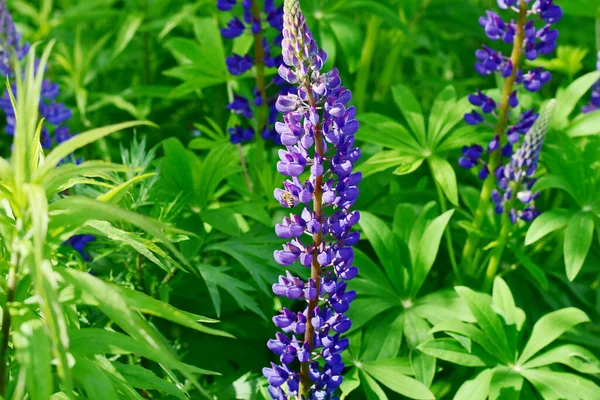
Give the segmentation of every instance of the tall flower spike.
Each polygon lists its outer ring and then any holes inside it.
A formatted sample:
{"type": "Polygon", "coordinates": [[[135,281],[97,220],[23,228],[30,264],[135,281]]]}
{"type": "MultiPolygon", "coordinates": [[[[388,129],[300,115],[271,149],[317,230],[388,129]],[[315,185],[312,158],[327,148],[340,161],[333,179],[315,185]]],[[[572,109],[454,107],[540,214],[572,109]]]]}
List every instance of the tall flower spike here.
{"type": "MultiPolygon", "coordinates": [[[[222,36],[227,39],[234,39],[244,34],[251,34],[254,38],[253,54],[238,55],[234,53],[226,59],[227,68],[231,75],[240,76],[254,69],[253,77],[255,82],[255,86],[252,100],[236,93],[227,107],[234,114],[240,115],[239,122],[229,129],[231,143],[236,144],[252,140],[257,130],[265,140],[273,140],[280,145],[279,138],[274,128],[277,117],[275,106],[277,95],[282,92],[286,93],[289,86],[284,80],[276,76],[267,84],[265,76],[265,68],[279,67],[281,60],[280,49],[283,12],[283,7],[276,7],[274,0],[265,0],[262,10],[259,6],[259,0],[241,0],[242,18],[235,16],[231,19],[226,27],[221,29],[222,36]]],[[[217,0],[217,8],[222,11],[235,10],[238,0],[217,0]]]]}
{"type": "MultiPolygon", "coordinates": [[[[590,103],[582,108],[582,113],[589,113],[600,109],[600,80],[592,87],[592,91],[590,103]]],[[[596,66],[597,70],[600,71],[600,50],[597,55],[598,59],[596,66]]]]}
{"type": "MultiPolygon", "coordinates": [[[[518,12],[519,16],[516,22],[512,20],[508,22],[504,21],[501,16],[491,11],[487,11],[486,16],[480,18],[480,24],[489,40],[515,44],[515,48],[511,57],[504,56],[501,52],[486,46],[476,52],[475,70],[481,75],[500,74],[509,84],[505,89],[505,97],[499,102],[487,96],[479,90],[469,97],[469,101],[476,108],[465,115],[465,121],[471,125],[478,125],[486,121],[486,115],[490,116],[502,128],[488,145],[488,152],[494,152],[500,148],[502,156],[509,157],[513,154],[513,145],[519,142],[522,135],[526,134],[539,115],[533,109],[522,113],[519,119],[511,123],[509,119],[509,110],[519,106],[518,94],[514,84],[521,85],[526,91],[537,92],[552,78],[550,72],[537,68],[527,72],[523,71],[519,64],[522,59],[534,60],[540,56],[553,52],[557,45],[558,31],[551,27],[562,18],[562,9],[554,4],[554,0],[538,0],[529,5],[530,0],[497,0],[500,8],[518,12]]],[[[480,161],[482,151],[478,157],[472,157],[473,151],[468,147],[463,150],[464,157],[458,162],[461,167],[470,169],[480,165],[479,177],[484,180],[489,176],[490,168],[487,163],[480,161]]]]}
{"type": "Polygon", "coordinates": [[[358,125],[355,108],[348,105],[351,100],[351,92],[343,88],[337,69],[325,73],[321,71],[327,57],[325,52],[319,49],[304,19],[298,0],[286,0],[284,4],[283,51],[284,64],[279,69],[279,75],[289,83],[297,85],[297,90],[279,96],[276,106],[285,121],[277,123],[276,128],[285,147],[280,152],[279,172],[291,178],[284,182],[284,189],[275,189],[275,198],[286,208],[303,207],[299,215],[292,214],[276,227],[277,235],[290,241],[274,254],[275,260],[285,266],[299,265],[310,269],[310,278],[304,279],[289,271],[273,287],[274,294],[303,302],[301,312],[294,312],[286,308],[273,318],[275,325],[283,331],[267,343],[270,350],[279,356],[281,365],[275,364],[262,370],[269,383],[269,391],[274,399],[337,399],[335,394],[342,381],[343,364],[341,354],[349,345],[348,339],[341,336],[351,328],[351,322],[345,314],[356,295],[346,284],[358,274],[358,268],[353,266],[354,254],[352,247],[359,239],[359,233],[351,230],[359,222],[360,213],[350,210],[358,196],[358,185],[362,178],[361,173],[353,173],[353,165],[360,157],[360,150],[354,146],[358,125]]]}
{"type": "Polygon", "coordinates": [[[555,107],[556,101],[552,100],[546,106],[538,120],[525,136],[523,142],[512,157],[510,163],[496,170],[496,177],[498,181],[498,189],[492,193],[492,199],[495,204],[495,209],[498,214],[508,212],[512,223],[516,223],[518,218],[526,222],[531,222],[540,214],[535,208],[534,201],[540,195],[531,191],[536,181],[534,177],[538,167],[539,160],[551,117],[555,107]]]}

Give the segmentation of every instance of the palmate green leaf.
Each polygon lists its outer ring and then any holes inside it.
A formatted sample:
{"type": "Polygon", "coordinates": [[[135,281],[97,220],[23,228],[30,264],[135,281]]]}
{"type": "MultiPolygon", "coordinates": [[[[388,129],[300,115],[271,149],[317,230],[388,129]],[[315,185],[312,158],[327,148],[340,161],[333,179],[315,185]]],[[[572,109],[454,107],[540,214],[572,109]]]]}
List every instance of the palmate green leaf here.
{"type": "MultiPolygon", "coordinates": [[[[193,375],[193,370],[187,366],[179,362],[175,356],[164,342],[162,337],[149,325],[139,312],[156,311],[154,306],[137,311],[130,304],[131,298],[137,297],[126,291],[127,295],[122,294],[120,288],[115,285],[108,284],[99,279],[88,274],[70,269],[59,269],[59,273],[64,280],[78,289],[92,296],[98,303],[93,305],[99,309],[135,340],[144,342],[153,349],[153,351],[162,355],[167,364],[177,365],[182,374],[197,388],[204,397],[210,398],[204,389],[198,383],[193,375]]],[[[153,303],[146,299],[144,306],[153,303]]],[[[134,293],[141,294],[134,291],[128,291],[134,293]]]]}
{"type": "Polygon", "coordinates": [[[215,309],[217,316],[220,316],[221,310],[221,299],[218,288],[219,287],[228,292],[243,310],[249,309],[266,320],[266,317],[256,301],[247,292],[254,291],[253,287],[237,279],[230,276],[226,272],[230,270],[229,268],[220,268],[200,262],[197,267],[200,274],[205,281],[215,309]]]}
{"type": "Polygon", "coordinates": [[[532,244],[551,233],[563,228],[566,227],[572,215],[571,211],[563,209],[553,209],[545,212],[533,221],[528,230],[526,235],[525,244],[528,245],[532,244]]]}
{"type": "Polygon", "coordinates": [[[402,85],[398,85],[391,88],[394,101],[404,116],[412,132],[416,137],[421,146],[426,146],[426,138],[425,121],[421,107],[411,90],[407,87],[402,85]]]}
{"type": "Polygon", "coordinates": [[[361,381],[359,375],[359,368],[353,368],[345,374],[344,378],[340,387],[343,397],[347,396],[353,391],[360,387],[361,381]]]}
{"type": "Polygon", "coordinates": [[[441,240],[444,231],[455,210],[451,210],[438,217],[428,225],[420,241],[417,249],[412,272],[412,278],[410,294],[411,298],[415,297],[421,288],[434,263],[438,253],[441,240]]]}
{"type": "Polygon", "coordinates": [[[403,285],[404,279],[401,265],[399,265],[398,248],[398,244],[394,235],[390,229],[381,219],[370,213],[362,211],[361,215],[360,226],[373,248],[388,277],[398,289],[398,293],[403,293],[403,285]]]}
{"type": "Polygon", "coordinates": [[[216,229],[230,236],[240,236],[241,230],[239,223],[232,209],[224,208],[213,208],[202,211],[199,216],[206,223],[216,229]]]}
{"type": "Polygon", "coordinates": [[[466,381],[459,389],[454,398],[454,400],[487,400],[493,371],[492,369],[486,369],[481,372],[473,379],[466,381]]]}
{"type": "Polygon", "coordinates": [[[553,364],[557,363],[564,364],[574,369],[579,372],[587,374],[600,374],[600,360],[590,351],[578,345],[572,344],[565,344],[554,348],[526,362],[522,367],[529,369],[553,364]]]}
{"type": "Polygon", "coordinates": [[[437,96],[434,102],[429,116],[427,137],[428,135],[428,145],[433,147],[436,138],[443,135],[442,129],[456,102],[456,91],[453,86],[446,86],[437,96]]]}
{"type": "MultiPolygon", "coordinates": [[[[433,327],[430,331],[431,334],[438,332],[444,332],[450,335],[450,334],[459,335],[469,339],[481,346],[484,350],[497,359],[500,359],[502,355],[498,349],[497,345],[477,327],[474,325],[454,320],[448,320],[440,323],[433,327]]],[[[469,351],[471,350],[468,346],[464,348],[469,351]]]]}
{"type": "Polygon", "coordinates": [[[425,159],[424,158],[411,155],[406,155],[406,152],[402,150],[390,150],[379,152],[357,167],[357,171],[363,172],[362,173],[365,178],[378,172],[384,171],[395,167],[394,174],[397,175],[407,175],[417,170],[421,166],[425,159]]]}
{"type": "Polygon", "coordinates": [[[594,233],[594,218],[592,214],[588,212],[581,212],[571,217],[567,226],[565,234],[564,249],[564,257],[568,279],[572,281],[577,277],[583,265],[591,246],[594,233]]]}
{"type": "Polygon", "coordinates": [[[454,205],[458,205],[459,200],[458,195],[458,187],[456,175],[453,168],[447,160],[437,156],[433,156],[428,159],[429,165],[434,178],[439,185],[450,202],[454,205]]]}
{"type": "Polygon", "coordinates": [[[430,387],[434,377],[436,369],[436,359],[429,355],[423,353],[418,349],[418,345],[428,340],[432,340],[433,336],[429,332],[430,326],[426,320],[421,318],[414,310],[410,309],[405,312],[404,319],[404,335],[406,338],[408,347],[410,350],[410,356],[411,364],[415,374],[415,378],[428,387],[430,387]]]}
{"type": "Polygon", "coordinates": [[[534,326],[532,333],[523,351],[518,360],[518,364],[523,364],[542,349],[560,337],[564,333],[573,327],[582,323],[590,321],[588,317],[583,311],[576,308],[566,308],[561,310],[555,311],[547,314],[538,320],[534,326]]]}
{"type": "Polygon", "coordinates": [[[136,126],[157,126],[149,121],[134,121],[98,128],[79,134],[60,144],[53,150],[48,155],[33,176],[34,182],[39,182],[43,181],[48,173],[59,164],[61,160],[73,153],[74,151],[98,140],[113,133],[136,126]]]}
{"type": "Polygon", "coordinates": [[[535,369],[533,370],[523,370],[521,373],[527,380],[533,384],[544,400],[591,400],[600,398],[600,388],[593,382],[582,377],[573,374],[535,369]]]}
{"type": "Polygon", "coordinates": [[[186,395],[173,384],[162,379],[157,376],[151,371],[140,366],[125,364],[117,362],[113,362],[112,364],[128,383],[133,387],[138,389],[153,390],[157,390],[169,395],[176,397],[183,400],[188,399],[186,395]]]}
{"type": "Polygon", "coordinates": [[[420,382],[399,372],[397,368],[380,363],[382,364],[363,364],[363,370],[378,381],[388,388],[397,393],[412,399],[427,400],[435,400],[434,396],[428,388],[420,382]]]}
{"type": "Polygon", "coordinates": [[[436,339],[427,341],[419,345],[417,348],[424,353],[433,357],[460,365],[471,367],[495,366],[494,361],[484,350],[474,343],[469,353],[456,339],[445,338],[443,339],[436,339]]]}
{"type": "Polygon", "coordinates": [[[362,361],[382,360],[393,359],[398,356],[403,338],[404,320],[404,314],[399,307],[397,312],[391,312],[384,317],[379,314],[378,323],[368,326],[365,331],[364,340],[367,344],[361,357],[362,361]]]}
{"type": "Polygon", "coordinates": [[[519,400],[524,381],[522,376],[511,368],[500,366],[494,369],[490,382],[489,393],[489,400],[519,400]]]}
{"type": "Polygon", "coordinates": [[[513,252],[521,264],[529,274],[535,283],[543,290],[547,290],[548,286],[548,280],[544,271],[525,254],[521,249],[516,246],[510,246],[513,252]]]}
{"type": "Polygon", "coordinates": [[[557,100],[556,110],[554,111],[552,120],[551,127],[557,129],[561,129],[565,128],[569,120],[568,118],[575,108],[581,99],[600,78],[600,71],[589,73],[578,79],[571,84],[565,89],[559,92],[556,98],[557,100]]]}
{"type": "Polygon", "coordinates": [[[53,392],[52,361],[52,356],[51,352],[52,344],[42,321],[38,320],[31,320],[24,323],[20,326],[18,331],[13,332],[13,342],[16,353],[16,359],[20,367],[25,373],[27,390],[32,400],[48,400],[53,392]]]}
{"type": "Polygon", "coordinates": [[[359,375],[367,400],[388,400],[387,396],[383,390],[375,380],[371,376],[366,373],[361,371],[359,375]]]}
{"type": "Polygon", "coordinates": [[[509,287],[503,279],[497,276],[494,281],[492,298],[494,310],[504,318],[506,325],[517,325],[517,308],[513,297],[509,287]]]}
{"type": "Polygon", "coordinates": [[[476,319],[483,332],[495,346],[497,350],[494,354],[500,356],[502,361],[509,363],[513,361],[514,354],[511,354],[508,340],[500,316],[493,311],[492,306],[492,300],[490,296],[476,292],[466,287],[456,287],[455,289],[459,295],[467,304],[472,313],[476,319]]]}

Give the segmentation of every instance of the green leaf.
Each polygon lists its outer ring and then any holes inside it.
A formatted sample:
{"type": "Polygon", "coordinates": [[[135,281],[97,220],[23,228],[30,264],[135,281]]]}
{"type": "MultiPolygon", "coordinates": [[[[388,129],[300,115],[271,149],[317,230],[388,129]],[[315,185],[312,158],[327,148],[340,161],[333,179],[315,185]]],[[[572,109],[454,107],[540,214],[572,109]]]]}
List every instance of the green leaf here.
{"type": "Polygon", "coordinates": [[[492,297],[494,310],[504,318],[506,325],[516,325],[517,317],[517,310],[514,299],[509,287],[503,279],[497,276],[494,281],[493,290],[493,295],[492,297]]]}
{"type": "Polygon", "coordinates": [[[124,51],[134,37],[136,33],[142,24],[143,20],[143,16],[135,14],[131,14],[127,16],[124,22],[121,23],[119,32],[116,38],[115,43],[115,48],[113,54],[113,58],[116,57],[124,51]]]}
{"type": "Polygon", "coordinates": [[[582,137],[596,135],[600,134],[600,112],[596,111],[597,112],[586,113],[588,114],[582,114],[576,117],[572,122],[566,129],[567,134],[571,137],[582,137]]]}
{"type": "Polygon", "coordinates": [[[231,236],[240,236],[241,232],[238,220],[236,218],[233,211],[227,208],[216,208],[204,210],[200,213],[200,217],[203,221],[219,231],[231,236]]]}
{"type": "Polygon", "coordinates": [[[153,390],[157,390],[183,400],[190,398],[185,393],[172,383],[160,378],[151,371],[140,366],[125,364],[117,362],[113,362],[112,364],[131,386],[138,389],[153,390]]]}
{"type": "Polygon", "coordinates": [[[73,153],[74,151],[98,140],[113,133],[133,127],[140,126],[157,126],[150,121],[133,121],[104,127],[95,129],[79,134],[60,144],[50,152],[42,164],[34,174],[33,179],[34,182],[41,182],[50,171],[59,164],[61,160],[73,153]]]}
{"type": "Polygon", "coordinates": [[[576,308],[566,308],[547,314],[539,319],[534,326],[532,333],[528,342],[519,358],[518,363],[523,364],[542,349],[557,339],[565,332],[577,325],[585,322],[589,322],[588,316],[582,311],[576,308]]]}
{"type": "Polygon", "coordinates": [[[148,178],[156,176],[156,173],[147,173],[145,174],[139,175],[132,178],[125,182],[124,182],[105,193],[102,194],[97,197],[97,200],[104,202],[108,202],[117,203],[127,192],[133,185],[148,178]]]}
{"type": "Polygon", "coordinates": [[[502,366],[494,369],[490,382],[489,393],[489,400],[519,400],[521,391],[523,386],[523,377],[513,369],[502,366]]]}
{"type": "Polygon", "coordinates": [[[426,145],[426,133],[423,113],[419,103],[412,92],[408,87],[402,85],[398,85],[391,88],[394,100],[400,110],[403,114],[413,134],[415,135],[422,146],[426,145]]]}
{"type": "Polygon", "coordinates": [[[360,225],[365,235],[373,247],[378,258],[389,278],[397,288],[398,292],[402,294],[403,288],[402,289],[403,282],[402,269],[400,268],[398,254],[398,245],[392,232],[388,226],[380,219],[371,213],[365,212],[361,213],[360,225]]]}
{"type": "Polygon", "coordinates": [[[567,225],[572,215],[570,211],[562,209],[552,209],[554,210],[549,210],[543,213],[533,221],[527,232],[525,243],[527,246],[537,241],[551,233],[563,228],[567,225]]]}
{"type": "Polygon", "coordinates": [[[534,281],[541,289],[546,290],[548,289],[548,280],[544,271],[525,254],[521,249],[516,246],[512,246],[511,248],[513,252],[521,264],[529,274],[534,281]]]}
{"type": "Polygon", "coordinates": [[[447,225],[455,210],[451,210],[438,217],[428,225],[419,243],[416,253],[415,261],[413,267],[412,275],[411,293],[410,297],[414,298],[421,288],[437,257],[442,236],[447,225]]]}
{"type": "Polygon", "coordinates": [[[455,105],[456,101],[456,91],[453,86],[446,86],[437,96],[434,102],[429,117],[428,130],[429,146],[434,146],[433,140],[442,136],[442,129],[448,117],[455,105]]]}
{"type": "Polygon", "coordinates": [[[455,205],[459,204],[457,179],[454,170],[448,161],[436,156],[431,156],[428,160],[432,174],[433,174],[434,178],[439,185],[450,202],[455,205]]]}
{"type": "Polygon", "coordinates": [[[584,400],[600,399],[600,388],[593,382],[576,375],[568,373],[540,370],[524,370],[520,373],[533,384],[544,400],[584,400]]]}
{"type": "Polygon", "coordinates": [[[392,168],[396,168],[393,173],[396,175],[405,175],[410,174],[418,169],[422,164],[425,159],[411,155],[406,155],[406,152],[402,150],[391,150],[389,151],[382,151],[377,153],[359,166],[357,170],[362,172],[364,176],[369,176],[381,171],[385,171],[392,168]]]}
{"type": "Polygon", "coordinates": [[[83,357],[77,357],[73,370],[76,381],[82,386],[86,393],[86,398],[90,400],[119,400],[119,397],[111,381],[105,372],[93,362],[83,357]]]}
{"type": "Polygon", "coordinates": [[[589,89],[600,79],[600,71],[589,73],[578,79],[557,95],[557,103],[556,110],[553,115],[552,123],[552,127],[559,129],[565,128],[565,127],[568,122],[568,118],[584,95],[588,93],[589,89]]]}
{"type": "Polygon", "coordinates": [[[378,318],[378,323],[367,327],[364,340],[367,344],[362,357],[363,361],[392,359],[398,356],[403,337],[404,313],[400,312],[392,312],[388,315],[378,318]]]}
{"type": "Polygon", "coordinates": [[[507,338],[500,316],[493,311],[492,306],[492,300],[490,296],[476,292],[466,287],[456,287],[455,289],[459,295],[467,304],[477,321],[483,332],[490,340],[494,345],[497,350],[497,354],[502,357],[502,361],[509,362],[513,362],[513,356],[511,353],[507,338]]]}
{"type": "Polygon", "coordinates": [[[583,265],[591,246],[594,232],[594,219],[591,213],[585,212],[581,212],[576,214],[570,219],[565,233],[564,252],[564,257],[568,279],[572,281],[577,277],[583,265]]]}
{"type": "Polygon", "coordinates": [[[365,393],[367,400],[388,400],[387,396],[383,390],[375,380],[369,375],[361,371],[360,375],[361,381],[363,384],[363,389],[365,393]]]}
{"type": "Polygon", "coordinates": [[[361,383],[359,375],[359,371],[358,368],[353,368],[345,374],[344,378],[340,387],[341,393],[342,391],[343,396],[347,396],[353,391],[360,387],[361,383]]]}
{"type": "Polygon", "coordinates": [[[408,348],[411,350],[410,355],[411,364],[415,372],[415,378],[428,387],[431,386],[436,370],[436,359],[429,355],[425,354],[418,350],[417,346],[425,341],[433,339],[433,335],[429,334],[430,325],[413,310],[409,310],[405,312],[404,321],[404,335],[406,336],[408,348]]]}
{"type": "Polygon", "coordinates": [[[579,372],[587,374],[600,374],[600,360],[590,351],[578,345],[572,344],[565,344],[552,349],[526,362],[522,367],[529,369],[559,363],[564,364],[574,369],[579,372]]]}
{"type": "Polygon", "coordinates": [[[412,378],[400,373],[394,368],[381,365],[363,364],[363,369],[374,378],[393,391],[409,398],[423,400],[434,400],[435,398],[428,388],[420,382],[412,378]]]}
{"type": "Polygon", "coordinates": [[[365,142],[380,145],[387,148],[398,149],[402,151],[404,155],[421,156],[420,145],[416,141],[413,135],[402,125],[388,117],[379,114],[369,113],[364,113],[357,117],[361,124],[361,128],[357,134],[357,138],[365,142]]]}
{"type": "Polygon", "coordinates": [[[454,400],[487,400],[493,371],[492,369],[486,369],[478,374],[474,379],[467,381],[463,384],[455,395],[454,400]]]}
{"type": "Polygon", "coordinates": [[[444,339],[438,339],[430,340],[419,345],[417,348],[424,353],[442,360],[465,366],[474,367],[481,367],[491,365],[495,365],[490,357],[477,345],[473,345],[470,353],[457,341],[454,339],[446,338],[444,339]]]}
{"type": "Polygon", "coordinates": [[[16,359],[21,369],[25,374],[26,384],[27,390],[32,400],[48,400],[53,392],[52,363],[52,356],[51,352],[52,344],[43,324],[41,320],[32,320],[24,323],[20,326],[18,331],[13,332],[13,342],[16,354],[16,359]]]}

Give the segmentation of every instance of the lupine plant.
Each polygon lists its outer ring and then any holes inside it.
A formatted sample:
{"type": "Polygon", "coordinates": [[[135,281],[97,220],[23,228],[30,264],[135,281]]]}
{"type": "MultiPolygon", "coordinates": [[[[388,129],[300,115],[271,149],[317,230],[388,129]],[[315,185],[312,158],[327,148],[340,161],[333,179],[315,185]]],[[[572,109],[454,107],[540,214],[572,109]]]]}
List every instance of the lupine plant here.
{"type": "Polygon", "coordinates": [[[598,400],[600,396],[600,112],[598,108],[600,6],[597,0],[328,0],[52,1],[0,0],[0,73],[2,77],[0,158],[0,398],[8,400],[115,400],[166,399],[259,400],[462,400],[598,400]]]}

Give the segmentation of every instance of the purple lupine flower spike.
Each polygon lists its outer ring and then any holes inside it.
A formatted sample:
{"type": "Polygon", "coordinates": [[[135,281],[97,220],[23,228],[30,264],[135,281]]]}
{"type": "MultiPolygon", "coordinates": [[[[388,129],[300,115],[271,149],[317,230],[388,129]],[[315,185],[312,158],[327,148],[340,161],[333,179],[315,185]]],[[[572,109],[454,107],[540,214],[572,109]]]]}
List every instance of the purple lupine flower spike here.
{"type": "Polygon", "coordinates": [[[557,101],[551,100],[533,126],[525,135],[523,142],[512,157],[510,163],[496,170],[496,176],[498,183],[498,188],[492,192],[492,199],[496,213],[501,214],[508,211],[512,223],[516,223],[518,218],[526,222],[532,222],[540,213],[535,209],[534,201],[540,194],[531,191],[536,181],[534,177],[538,167],[539,160],[551,117],[557,101]]]}
{"type": "MultiPolygon", "coordinates": [[[[589,113],[600,109],[600,80],[592,87],[592,91],[590,103],[582,108],[582,113],[589,113]]],[[[598,59],[596,66],[597,70],[600,71],[600,50],[597,55],[598,59]]]]}
{"type": "Polygon", "coordinates": [[[321,72],[327,56],[318,46],[306,23],[297,0],[285,0],[282,50],[284,63],[279,69],[279,75],[289,83],[297,85],[297,89],[280,95],[276,105],[285,120],[275,125],[285,149],[280,150],[279,172],[291,178],[284,183],[284,189],[276,189],[275,197],[285,208],[303,207],[300,215],[292,214],[276,226],[276,235],[290,241],[274,254],[276,262],[285,266],[297,265],[310,268],[310,278],[304,279],[289,271],[273,287],[274,294],[306,303],[302,312],[285,309],[272,319],[275,325],[283,331],[267,343],[270,350],[279,356],[280,363],[262,370],[269,383],[269,391],[274,399],[337,399],[335,394],[342,381],[343,364],[341,354],[349,345],[348,339],[341,336],[351,328],[351,322],[345,314],[356,295],[346,284],[357,275],[358,269],[353,265],[354,253],[351,246],[358,242],[360,234],[351,230],[360,220],[360,212],[350,210],[358,196],[358,187],[363,175],[352,172],[354,163],[360,158],[360,151],[354,144],[358,125],[355,108],[349,105],[352,93],[343,87],[337,70],[321,72]],[[308,173],[307,179],[301,178],[308,173]]]}
{"type": "Polygon", "coordinates": [[[227,108],[233,113],[241,116],[239,123],[229,129],[231,143],[236,144],[249,141],[254,137],[257,130],[265,140],[273,140],[276,144],[280,144],[279,137],[274,127],[277,120],[277,111],[275,107],[277,96],[267,97],[267,90],[272,87],[277,88],[277,94],[282,90],[285,94],[289,88],[289,84],[278,76],[274,77],[270,83],[265,82],[263,68],[278,68],[282,61],[279,51],[281,39],[278,35],[271,44],[267,39],[266,31],[270,28],[281,33],[283,22],[283,7],[276,7],[273,0],[266,0],[262,11],[258,6],[258,0],[217,0],[217,8],[222,11],[229,11],[234,9],[237,3],[241,3],[242,17],[234,16],[221,31],[222,36],[227,39],[234,39],[244,34],[250,34],[254,36],[254,53],[242,55],[234,53],[225,60],[229,73],[235,76],[243,75],[254,68],[255,72],[256,86],[254,93],[254,99],[250,100],[237,94],[227,108]],[[266,105],[266,115],[261,112],[252,110],[251,105],[258,108],[266,105]]]}
{"type": "MultiPolygon", "coordinates": [[[[562,18],[562,9],[554,4],[554,0],[498,0],[500,9],[516,11],[528,19],[524,20],[519,17],[521,25],[513,20],[507,22],[497,13],[489,11],[479,21],[489,40],[521,45],[520,50],[526,59],[534,60],[541,55],[546,55],[555,50],[559,32],[551,27],[562,18]],[[535,23],[537,19],[544,23],[543,28],[537,29],[535,23]],[[521,11],[527,11],[526,15],[521,11]]],[[[539,67],[526,72],[514,65],[512,58],[504,56],[502,52],[484,45],[476,54],[475,70],[482,75],[499,74],[506,79],[512,79],[526,90],[532,92],[538,92],[551,78],[551,74],[539,67]]],[[[522,113],[516,122],[508,122],[505,131],[494,137],[487,147],[487,152],[491,153],[500,150],[503,157],[510,157],[513,153],[513,145],[519,143],[523,135],[527,134],[539,116],[533,108],[522,113]],[[503,139],[506,133],[506,144],[503,139]]],[[[469,95],[469,101],[475,108],[464,116],[465,122],[471,125],[480,125],[490,118],[498,119],[501,104],[478,89],[476,94],[469,95]]],[[[478,175],[484,181],[490,174],[490,166],[481,160],[484,152],[479,150],[479,145],[463,148],[463,155],[458,164],[465,169],[480,168],[478,175]]],[[[507,110],[517,108],[520,104],[517,90],[513,90],[505,100],[507,110]]]]}

